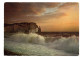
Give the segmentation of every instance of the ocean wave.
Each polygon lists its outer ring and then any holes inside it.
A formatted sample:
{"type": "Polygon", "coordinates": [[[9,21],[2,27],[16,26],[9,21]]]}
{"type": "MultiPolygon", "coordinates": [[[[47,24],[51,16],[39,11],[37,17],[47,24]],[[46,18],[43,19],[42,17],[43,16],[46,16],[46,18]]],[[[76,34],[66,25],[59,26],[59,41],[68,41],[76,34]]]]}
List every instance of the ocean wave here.
{"type": "Polygon", "coordinates": [[[79,53],[79,41],[77,36],[74,35],[70,37],[61,37],[60,39],[56,40],[53,42],[49,42],[48,45],[49,47],[54,48],[56,49],[65,51],[65,52],[77,54],[79,53]]]}
{"type": "MultiPolygon", "coordinates": [[[[79,44],[78,37],[77,36],[63,37],[59,38],[61,39],[56,39],[55,41],[51,42],[46,42],[46,37],[33,33],[28,34],[22,33],[17,33],[12,35],[8,38],[5,38],[4,41],[4,47],[5,49],[15,53],[18,53],[22,55],[34,55],[38,56],[36,55],[45,56],[59,56],[66,55],[64,56],[71,55],[78,55],[79,51],[79,44]]],[[[53,37],[53,39],[55,38],[57,37],[53,37]]]]}
{"type": "Polygon", "coordinates": [[[24,33],[18,33],[11,35],[9,38],[9,40],[16,41],[16,42],[29,43],[42,44],[46,43],[45,42],[45,40],[43,36],[33,33],[26,34],[24,33]]]}

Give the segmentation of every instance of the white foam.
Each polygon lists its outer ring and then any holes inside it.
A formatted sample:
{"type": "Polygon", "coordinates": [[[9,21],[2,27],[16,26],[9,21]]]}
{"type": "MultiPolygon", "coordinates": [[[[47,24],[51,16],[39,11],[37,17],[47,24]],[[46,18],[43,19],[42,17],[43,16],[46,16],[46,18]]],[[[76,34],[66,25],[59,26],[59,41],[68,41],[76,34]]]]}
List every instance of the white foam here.
{"type": "Polygon", "coordinates": [[[68,37],[60,37],[62,38],[54,41],[55,42],[49,43],[48,42],[49,47],[61,50],[71,53],[78,54],[79,52],[79,42],[78,37],[77,37],[73,35],[74,36],[68,37]]]}
{"type": "Polygon", "coordinates": [[[43,36],[33,33],[28,34],[22,33],[17,33],[15,34],[11,36],[10,36],[9,40],[15,41],[18,42],[30,43],[43,44],[45,43],[45,40],[43,36]]]}
{"type": "MultiPolygon", "coordinates": [[[[37,55],[52,56],[57,56],[66,55],[64,56],[71,55],[78,55],[79,48],[78,37],[74,36],[68,37],[69,38],[65,37],[61,37],[60,39],[56,40],[53,42],[46,43],[45,41],[45,37],[42,36],[34,33],[27,34],[23,33],[15,33],[17,34],[12,34],[14,35],[10,36],[10,38],[5,38],[5,39],[4,43],[5,41],[4,45],[5,43],[4,48],[12,52],[21,54],[22,55],[37,55]]],[[[53,40],[55,38],[54,36],[53,40]]]]}

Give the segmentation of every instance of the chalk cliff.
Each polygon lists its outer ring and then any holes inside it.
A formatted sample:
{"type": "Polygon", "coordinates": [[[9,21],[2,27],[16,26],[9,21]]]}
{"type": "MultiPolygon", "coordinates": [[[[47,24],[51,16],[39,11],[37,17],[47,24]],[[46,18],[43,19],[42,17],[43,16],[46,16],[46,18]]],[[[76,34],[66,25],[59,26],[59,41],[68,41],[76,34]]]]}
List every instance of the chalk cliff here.
{"type": "Polygon", "coordinates": [[[25,22],[24,23],[20,23],[8,24],[4,24],[4,32],[23,32],[28,33],[33,32],[31,33],[39,32],[40,33],[41,32],[41,28],[39,27],[37,27],[39,26],[35,24],[37,23],[29,22],[31,23],[25,22]]]}

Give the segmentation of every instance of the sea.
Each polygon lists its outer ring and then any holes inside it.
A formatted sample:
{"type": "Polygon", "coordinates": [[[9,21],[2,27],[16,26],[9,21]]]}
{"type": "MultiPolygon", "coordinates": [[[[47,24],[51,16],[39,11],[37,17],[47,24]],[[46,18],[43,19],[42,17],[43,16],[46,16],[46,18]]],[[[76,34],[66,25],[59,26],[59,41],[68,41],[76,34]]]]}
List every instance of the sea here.
{"type": "Polygon", "coordinates": [[[5,36],[4,39],[4,55],[7,56],[11,56],[9,55],[14,56],[78,56],[79,54],[79,32],[48,32],[34,33],[25,34],[27,33],[22,33],[18,32],[20,33],[14,33],[10,35],[7,36],[10,36],[6,38],[5,36]]]}

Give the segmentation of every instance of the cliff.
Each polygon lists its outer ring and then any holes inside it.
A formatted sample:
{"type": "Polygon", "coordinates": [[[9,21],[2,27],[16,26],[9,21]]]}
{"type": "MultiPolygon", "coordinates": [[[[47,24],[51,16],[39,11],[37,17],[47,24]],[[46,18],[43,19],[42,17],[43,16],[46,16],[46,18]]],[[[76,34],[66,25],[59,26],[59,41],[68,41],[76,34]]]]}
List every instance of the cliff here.
{"type": "Polygon", "coordinates": [[[4,24],[4,32],[23,32],[28,33],[32,32],[33,33],[37,32],[41,32],[40,26],[39,28],[37,24],[36,26],[36,23],[31,22],[31,23],[24,22],[26,23],[20,23],[8,24],[4,24]]]}

